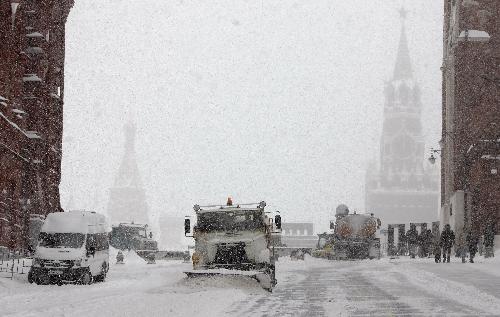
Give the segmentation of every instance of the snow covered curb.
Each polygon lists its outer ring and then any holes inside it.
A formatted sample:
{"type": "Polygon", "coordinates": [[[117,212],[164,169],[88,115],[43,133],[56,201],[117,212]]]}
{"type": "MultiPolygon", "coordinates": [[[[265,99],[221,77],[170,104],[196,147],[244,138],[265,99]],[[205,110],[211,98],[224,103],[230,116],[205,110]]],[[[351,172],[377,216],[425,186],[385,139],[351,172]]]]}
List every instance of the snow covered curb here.
{"type": "MultiPolygon", "coordinates": [[[[485,293],[472,286],[461,283],[440,277],[436,274],[415,268],[415,267],[405,263],[399,263],[389,271],[402,274],[407,278],[409,282],[417,286],[425,285],[428,292],[440,297],[444,296],[452,300],[462,302],[478,310],[493,314],[498,314],[500,311],[500,299],[485,293]]],[[[429,263],[432,265],[439,265],[441,264],[429,263]]]]}

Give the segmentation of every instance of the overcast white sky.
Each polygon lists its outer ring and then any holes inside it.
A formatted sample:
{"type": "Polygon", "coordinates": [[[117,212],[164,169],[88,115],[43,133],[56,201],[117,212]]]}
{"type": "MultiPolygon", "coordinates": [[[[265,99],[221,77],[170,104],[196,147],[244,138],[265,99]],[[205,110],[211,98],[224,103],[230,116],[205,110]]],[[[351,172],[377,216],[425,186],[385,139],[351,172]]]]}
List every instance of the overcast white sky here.
{"type": "Polygon", "coordinates": [[[389,80],[393,71],[401,24],[398,9],[403,5],[409,11],[406,24],[414,72],[422,90],[423,124],[427,147],[436,146],[440,133],[442,34],[442,0],[264,0],[228,0],[224,1],[188,0],[169,1],[161,0],[78,0],[70,14],[66,28],[66,50],[63,171],[61,191],[63,208],[73,198],[73,207],[93,209],[106,214],[108,188],[112,185],[123,151],[123,124],[130,119],[137,124],[137,149],[138,161],[153,218],[163,213],[182,216],[191,212],[192,204],[223,203],[229,194],[235,202],[254,202],[266,200],[270,209],[281,210],[284,221],[315,221],[317,231],[325,231],[334,209],[340,202],[364,211],[364,179],[368,162],[377,158],[382,121],[384,81],[389,80]]]}

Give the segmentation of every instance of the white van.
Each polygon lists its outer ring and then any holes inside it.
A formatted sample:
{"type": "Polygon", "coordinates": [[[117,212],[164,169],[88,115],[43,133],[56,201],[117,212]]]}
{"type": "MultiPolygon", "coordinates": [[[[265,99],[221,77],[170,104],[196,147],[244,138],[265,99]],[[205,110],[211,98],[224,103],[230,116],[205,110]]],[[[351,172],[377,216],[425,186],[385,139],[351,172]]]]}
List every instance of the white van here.
{"type": "Polygon", "coordinates": [[[109,268],[109,241],[108,236],[109,228],[105,216],[91,211],[72,211],[68,212],[58,212],[48,214],[40,232],[32,266],[29,272],[28,279],[29,283],[44,284],[52,284],[75,283],[90,284],[94,281],[104,281],[109,268]]]}

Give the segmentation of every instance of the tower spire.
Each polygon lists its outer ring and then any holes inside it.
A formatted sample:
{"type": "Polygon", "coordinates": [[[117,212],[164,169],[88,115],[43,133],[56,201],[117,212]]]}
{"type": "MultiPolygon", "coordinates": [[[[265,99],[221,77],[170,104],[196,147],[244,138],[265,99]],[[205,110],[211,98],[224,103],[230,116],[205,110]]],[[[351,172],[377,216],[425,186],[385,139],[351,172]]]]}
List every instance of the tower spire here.
{"type": "Polygon", "coordinates": [[[393,76],[393,80],[401,80],[408,79],[412,78],[412,72],[411,63],[408,46],[405,28],[405,20],[407,15],[407,11],[402,7],[399,11],[401,19],[401,31],[399,44],[397,56],[396,63],[393,76]]]}
{"type": "Polygon", "coordinates": [[[124,153],[115,182],[114,187],[110,188],[109,194],[108,215],[113,223],[128,222],[132,222],[140,224],[148,224],[149,223],[148,205],[147,207],[145,192],[143,188],[136,160],[135,147],[135,137],[136,129],[134,124],[131,121],[124,125],[125,140],[124,153]]]}
{"type": "Polygon", "coordinates": [[[136,129],[134,124],[131,121],[124,125],[125,139],[124,154],[122,160],[115,183],[115,187],[129,187],[142,188],[142,183],[140,177],[135,155],[135,133],[136,129]]]}

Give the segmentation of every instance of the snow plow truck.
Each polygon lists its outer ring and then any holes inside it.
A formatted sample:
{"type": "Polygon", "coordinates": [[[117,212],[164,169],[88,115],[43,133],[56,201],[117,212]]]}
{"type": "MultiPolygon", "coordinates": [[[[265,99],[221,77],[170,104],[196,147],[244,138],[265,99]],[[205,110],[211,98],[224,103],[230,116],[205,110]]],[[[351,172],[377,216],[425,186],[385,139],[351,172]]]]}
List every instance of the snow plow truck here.
{"type": "Polygon", "coordinates": [[[335,216],[336,220],[330,222],[330,229],[333,229],[333,233],[329,233],[318,234],[319,238],[317,247],[312,256],[336,260],[351,259],[380,258],[380,239],[376,237],[376,231],[380,228],[381,224],[380,220],[371,214],[358,214],[355,212],[349,215],[349,210],[347,206],[342,204],[337,207],[335,216]]]}
{"type": "Polygon", "coordinates": [[[195,244],[194,252],[192,256],[193,269],[185,272],[188,277],[221,275],[246,276],[256,279],[264,289],[271,291],[276,284],[275,272],[274,251],[271,235],[281,230],[281,215],[276,215],[274,220],[266,215],[264,209],[267,204],[263,201],[259,203],[233,205],[230,198],[226,205],[194,206],[194,210],[196,214],[196,221],[191,235],[191,220],[189,216],[185,220],[185,235],[194,238],[195,244]]]}

